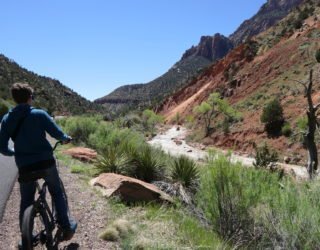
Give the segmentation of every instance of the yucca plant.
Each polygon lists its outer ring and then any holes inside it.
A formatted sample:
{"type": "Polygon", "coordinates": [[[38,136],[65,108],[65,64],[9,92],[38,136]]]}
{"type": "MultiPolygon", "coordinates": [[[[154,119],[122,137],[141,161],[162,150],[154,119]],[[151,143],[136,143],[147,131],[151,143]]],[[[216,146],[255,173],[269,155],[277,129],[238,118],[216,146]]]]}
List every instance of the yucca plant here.
{"type": "Polygon", "coordinates": [[[127,175],[131,175],[133,171],[132,167],[131,160],[124,152],[117,147],[107,147],[103,152],[98,158],[95,163],[96,169],[97,169],[99,174],[102,173],[106,173],[108,172],[127,175]]]}
{"type": "Polygon", "coordinates": [[[171,175],[172,180],[176,182],[180,182],[183,186],[188,187],[190,187],[196,184],[199,178],[199,171],[195,162],[187,157],[185,156],[180,156],[174,160],[172,164],[171,175]]]}
{"type": "Polygon", "coordinates": [[[135,166],[135,171],[134,176],[139,179],[144,181],[149,182],[160,179],[163,177],[164,173],[164,165],[160,160],[158,156],[154,153],[153,149],[149,146],[143,146],[134,154],[133,159],[132,159],[135,166]]]}

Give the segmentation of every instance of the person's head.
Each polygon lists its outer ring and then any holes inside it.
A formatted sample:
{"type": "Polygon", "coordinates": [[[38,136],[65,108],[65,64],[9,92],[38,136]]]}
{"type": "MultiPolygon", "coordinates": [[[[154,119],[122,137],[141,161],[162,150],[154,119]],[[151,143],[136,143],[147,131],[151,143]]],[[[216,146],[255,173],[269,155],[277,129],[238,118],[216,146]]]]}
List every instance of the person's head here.
{"type": "Polygon", "coordinates": [[[11,94],[14,100],[17,104],[31,104],[31,102],[33,98],[33,93],[34,91],[30,85],[25,83],[16,83],[12,85],[11,90],[11,94]]]}

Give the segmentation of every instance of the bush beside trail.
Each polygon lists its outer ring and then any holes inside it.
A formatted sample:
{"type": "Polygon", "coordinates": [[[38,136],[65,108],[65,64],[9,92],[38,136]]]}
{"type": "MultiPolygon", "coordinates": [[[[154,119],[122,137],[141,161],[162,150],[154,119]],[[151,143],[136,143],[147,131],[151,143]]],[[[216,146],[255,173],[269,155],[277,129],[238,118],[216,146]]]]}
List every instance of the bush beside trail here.
{"type": "Polygon", "coordinates": [[[213,231],[222,237],[225,241],[230,242],[235,246],[256,249],[312,249],[319,245],[320,236],[318,233],[318,222],[320,219],[320,213],[318,208],[320,199],[318,193],[319,183],[315,182],[311,183],[297,183],[288,178],[283,178],[280,182],[278,174],[270,172],[266,170],[242,167],[241,164],[234,164],[222,155],[208,164],[201,175],[200,188],[197,195],[197,203],[203,210],[207,219],[211,223],[213,231]]]}
{"type": "MultiPolygon", "coordinates": [[[[208,227],[204,230],[214,238],[218,235],[222,241],[231,247],[239,247],[257,249],[266,248],[293,249],[312,249],[319,244],[318,223],[320,219],[320,212],[318,208],[320,200],[318,193],[319,186],[318,182],[307,183],[297,183],[288,177],[279,178],[278,173],[272,173],[265,169],[246,168],[239,164],[231,163],[227,157],[209,157],[206,165],[195,169],[194,163],[167,155],[163,151],[152,148],[146,143],[144,135],[137,130],[125,128],[113,123],[103,121],[101,117],[74,117],[60,122],[60,123],[72,137],[79,134],[84,137],[76,143],[83,143],[97,150],[101,158],[96,167],[103,172],[116,172],[132,176],[151,182],[158,179],[168,182],[178,182],[188,187],[192,183],[196,181],[197,185],[193,195],[195,208],[203,212],[204,217],[200,217],[208,223],[208,227]]],[[[191,216],[191,212],[179,203],[175,211],[183,211],[184,216],[191,216]]],[[[194,231],[199,224],[194,223],[185,232],[197,235],[198,231],[194,231]]]]}

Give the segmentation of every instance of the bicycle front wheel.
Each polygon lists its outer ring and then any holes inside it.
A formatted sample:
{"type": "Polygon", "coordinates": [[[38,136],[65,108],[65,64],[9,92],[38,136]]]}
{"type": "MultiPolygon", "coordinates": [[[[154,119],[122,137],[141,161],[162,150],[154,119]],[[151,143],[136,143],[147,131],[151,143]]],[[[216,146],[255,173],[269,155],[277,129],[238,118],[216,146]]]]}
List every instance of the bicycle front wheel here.
{"type": "Polygon", "coordinates": [[[53,240],[52,239],[52,233],[48,216],[46,212],[42,210],[38,210],[33,204],[25,210],[22,223],[22,244],[23,250],[28,250],[37,249],[42,247],[46,247],[48,249],[52,249],[53,240]]]}

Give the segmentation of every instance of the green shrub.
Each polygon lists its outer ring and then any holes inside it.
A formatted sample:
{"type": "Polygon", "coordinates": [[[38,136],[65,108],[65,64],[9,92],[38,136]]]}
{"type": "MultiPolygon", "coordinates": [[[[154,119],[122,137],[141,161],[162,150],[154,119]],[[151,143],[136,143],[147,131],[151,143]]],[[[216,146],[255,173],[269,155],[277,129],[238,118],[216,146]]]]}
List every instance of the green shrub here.
{"type": "Polygon", "coordinates": [[[178,111],[175,115],[174,120],[175,124],[180,125],[182,125],[182,118],[179,112],[178,111]]]}
{"type": "Polygon", "coordinates": [[[265,129],[268,134],[272,136],[277,136],[280,134],[282,126],[283,126],[284,122],[283,109],[278,99],[274,99],[265,106],[262,113],[261,118],[261,122],[265,124],[265,129]]]}
{"type": "Polygon", "coordinates": [[[155,128],[157,124],[163,123],[164,119],[162,116],[156,114],[154,111],[147,109],[148,110],[144,110],[142,115],[143,125],[146,130],[151,132],[152,136],[155,132],[155,128]]]}
{"type": "Polygon", "coordinates": [[[308,117],[306,116],[302,116],[304,117],[300,117],[297,121],[297,126],[299,130],[299,132],[305,132],[308,128],[308,117]]]}
{"type": "Polygon", "coordinates": [[[199,105],[195,107],[193,111],[194,113],[199,115],[201,118],[204,124],[205,130],[205,138],[214,132],[214,127],[212,127],[212,123],[214,119],[217,115],[222,114],[224,118],[230,122],[238,121],[242,119],[242,115],[229,104],[227,100],[223,99],[220,94],[220,93],[215,92],[215,93],[210,94],[209,98],[205,101],[203,102],[199,105]]]}
{"type": "Polygon", "coordinates": [[[291,123],[285,123],[282,128],[281,130],[281,134],[287,137],[288,137],[292,134],[292,130],[290,124],[291,123]]]}
{"type": "Polygon", "coordinates": [[[204,212],[206,217],[211,223],[215,232],[216,232],[225,240],[231,242],[238,247],[254,243],[260,237],[263,232],[262,230],[256,230],[255,219],[251,212],[259,203],[268,201],[269,195],[272,197],[274,193],[278,192],[277,188],[277,177],[272,174],[267,174],[263,171],[257,171],[254,169],[243,168],[240,164],[232,164],[226,157],[220,156],[217,159],[212,161],[206,168],[202,175],[200,189],[197,195],[197,200],[200,207],[204,212]]]}
{"type": "Polygon", "coordinates": [[[230,122],[228,118],[225,118],[222,123],[222,129],[225,134],[228,134],[230,131],[230,122]]]}
{"type": "Polygon", "coordinates": [[[73,117],[69,118],[65,121],[63,121],[64,125],[63,127],[67,134],[69,134],[73,139],[75,143],[82,143],[80,142],[87,144],[89,140],[90,135],[94,133],[99,126],[101,122],[102,118],[93,116],[91,117],[73,117]]]}
{"type": "Polygon", "coordinates": [[[126,175],[130,175],[131,174],[133,170],[129,168],[132,168],[131,160],[128,158],[126,154],[122,152],[119,148],[115,147],[107,147],[103,152],[97,159],[95,163],[95,165],[97,169],[99,174],[102,173],[114,173],[126,175]]]}
{"type": "Polygon", "coordinates": [[[233,164],[224,157],[220,157],[211,161],[209,165],[205,168],[201,176],[201,183],[200,188],[197,194],[197,201],[199,206],[204,212],[205,216],[211,223],[215,232],[233,245],[234,247],[248,249],[317,249],[320,239],[319,229],[320,213],[319,207],[320,197],[318,191],[320,186],[319,182],[305,183],[301,183],[294,181],[290,178],[284,178],[279,186],[278,175],[258,169],[242,167],[240,164],[233,164]]]}
{"type": "Polygon", "coordinates": [[[308,127],[308,118],[307,116],[303,116],[303,117],[298,118],[296,125],[298,130],[297,132],[299,142],[302,143],[304,143],[304,137],[307,131],[308,127]]]}
{"type": "Polygon", "coordinates": [[[130,113],[132,114],[127,114],[127,115],[123,117],[122,126],[123,127],[129,128],[133,127],[138,126],[141,124],[142,124],[142,119],[136,114],[130,113]]]}
{"type": "Polygon", "coordinates": [[[278,161],[278,155],[276,151],[270,150],[267,144],[265,142],[262,147],[256,146],[255,148],[256,154],[255,158],[255,162],[252,164],[257,168],[269,168],[273,170],[274,167],[276,162],[278,161]]]}
{"type": "Polygon", "coordinates": [[[90,134],[88,142],[88,146],[92,147],[100,152],[104,152],[105,148],[112,147],[124,147],[124,145],[127,147],[136,148],[145,143],[143,136],[137,132],[131,129],[125,128],[119,128],[110,123],[102,122],[99,126],[94,133],[90,134]]]}
{"type": "Polygon", "coordinates": [[[161,179],[164,175],[164,166],[163,162],[159,159],[159,156],[155,153],[158,151],[154,151],[150,146],[146,145],[142,147],[134,154],[132,161],[133,160],[135,167],[134,177],[147,182],[151,182],[155,180],[161,179]]]}
{"type": "Polygon", "coordinates": [[[172,180],[176,182],[180,182],[183,186],[188,187],[194,186],[197,185],[197,182],[199,178],[199,173],[198,168],[195,162],[187,157],[185,156],[181,156],[175,159],[174,160],[172,165],[171,176],[172,180]]]}
{"type": "Polygon", "coordinates": [[[188,115],[186,117],[185,116],[186,126],[191,129],[193,127],[195,119],[193,115],[188,115]]]}
{"type": "Polygon", "coordinates": [[[320,211],[318,210],[320,199],[318,191],[319,189],[319,183],[304,184],[300,184],[292,182],[286,182],[283,189],[270,200],[268,206],[260,206],[259,211],[257,211],[256,218],[257,223],[262,224],[265,229],[259,244],[257,244],[256,249],[280,249],[317,249],[320,240],[319,229],[320,211]]]}

